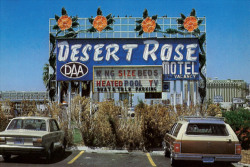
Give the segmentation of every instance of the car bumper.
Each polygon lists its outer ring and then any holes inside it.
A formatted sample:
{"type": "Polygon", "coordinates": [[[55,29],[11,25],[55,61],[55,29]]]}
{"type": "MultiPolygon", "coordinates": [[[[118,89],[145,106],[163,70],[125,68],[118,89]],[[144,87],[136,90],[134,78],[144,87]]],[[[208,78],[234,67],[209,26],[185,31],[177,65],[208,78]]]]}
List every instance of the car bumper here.
{"type": "Polygon", "coordinates": [[[177,154],[173,154],[173,158],[176,160],[187,160],[198,161],[202,161],[206,163],[210,163],[219,161],[228,162],[239,162],[241,160],[242,156],[240,155],[234,155],[218,154],[193,154],[179,153],[175,153],[177,154]],[[209,158],[213,160],[214,161],[209,162],[204,160],[209,159],[209,158]]]}
{"type": "Polygon", "coordinates": [[[17,155],[28,154],[43,154],[45,152],[45,148],[43,147],[38,147],[28,146],[24,146],[8,145],[0,145],[0,155],[7,154],[17,155]]]}

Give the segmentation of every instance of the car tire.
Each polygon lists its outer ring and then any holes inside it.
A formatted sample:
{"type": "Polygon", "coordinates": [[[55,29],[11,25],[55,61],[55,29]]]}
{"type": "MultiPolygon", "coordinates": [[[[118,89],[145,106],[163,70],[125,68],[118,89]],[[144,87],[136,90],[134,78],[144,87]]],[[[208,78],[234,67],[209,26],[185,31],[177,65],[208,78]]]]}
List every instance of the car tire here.
{"type": "Polygon", "coordinates": [[[172,155],[172,152],[170,156],[170,161],[171,165],[175,167],[178,166],[179,162],[178,164],[179,161],[175,160],[172,155]]]}
{"type": "Polygon", "coordinates": [[[10,161],[11,157],[11,155],[2,155],[3,158],[5,162],[6,162],[10,161]]]}
{"type": "Polygon", "coordinates": [[[52,161],[53,157],[53,146],[51,145],[47,152],[46,159],[46,163],[48,164],[52,161]]]}
{"type": "Polygon", "coordinates": [[[61,150],[61,155],[64,156],[65,154],[66,147],[67,143],[66,144],[66,139],[64,139],[61,150]]]}
{"type": "Polygon", "coordinates": [[[170,153],[169,150],[165,149],[164,152],[165,157],[169,157],[168,158],[170,157],[170,153]]]}

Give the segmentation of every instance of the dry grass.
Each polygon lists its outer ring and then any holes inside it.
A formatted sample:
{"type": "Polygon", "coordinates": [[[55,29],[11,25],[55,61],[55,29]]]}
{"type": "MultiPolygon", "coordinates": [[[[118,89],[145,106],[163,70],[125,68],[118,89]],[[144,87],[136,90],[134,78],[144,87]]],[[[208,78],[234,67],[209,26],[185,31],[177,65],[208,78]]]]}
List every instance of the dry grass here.
{"type": "Polygon", "coordinates": [[[242,160],[239,162],[246,164],[250,164],[250,150],[242,150],[241,156],[242,154],[242,160]]]}

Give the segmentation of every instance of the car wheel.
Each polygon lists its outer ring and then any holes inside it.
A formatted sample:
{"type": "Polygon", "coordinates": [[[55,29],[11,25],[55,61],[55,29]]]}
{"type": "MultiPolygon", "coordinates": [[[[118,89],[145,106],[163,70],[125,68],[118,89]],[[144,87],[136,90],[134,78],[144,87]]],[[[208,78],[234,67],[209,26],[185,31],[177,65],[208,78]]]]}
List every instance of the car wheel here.
{"type": "Polygon", "coordinates": [[[9,161],[11,159],[11,155],[2,155],[2,156],[5,162],[6,160],[6,162],[9,161]]]}
{"type": "Polygon", "coordinates": [[[170,157],[170,152],[166,149],[165,148],[164,153],[165,157],[169,157],[168,158],[170,157]]]}
{"type": "Polygon", "coordinates": [[[66,141],[65,138],[62,145],[61,152],[62,156],[64,156],[66,147],[66,141]]]}
{"type": "Polygon", "coordinates": [[[176,166],[178,165],[178,161],[173,158],[172,153],[171,153],[170,157],[170,161],[171,165],[175,167],[176,166]]]}
{"type": "Polygon", "coordinates": [[[53,146],[52,146],[48,149],[46,157],[46,162],[49,163],[51,162],[53,155],[52,157],[53,153],[53,146]]]}

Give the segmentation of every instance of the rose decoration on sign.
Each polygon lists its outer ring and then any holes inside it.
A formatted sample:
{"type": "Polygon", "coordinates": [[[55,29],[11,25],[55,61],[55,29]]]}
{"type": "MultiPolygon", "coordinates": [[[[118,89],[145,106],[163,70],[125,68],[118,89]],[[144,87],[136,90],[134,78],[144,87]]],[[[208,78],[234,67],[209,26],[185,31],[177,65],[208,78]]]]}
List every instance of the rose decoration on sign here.
{"type": "Polygon", "coordinates": [[[89,18],[89,21],[92,25],[92,27],[86,31],[89,32],[97,32],[95,31],[102,32],[104,30],[114,30],[109,26],[113,24],[114,20],[112,17],[112,15],[110,14],[107,16],[106,17],[102,16],[102,12],[100,8],[98,8],[97,12],[97,16],[94,18],[89,18]]]}
{"type": "Polygon", "coordinates": [[[74,28],[75,28],[80,24],[76,21],[78,21],[78,17],[77,16],[75,17],[69,17],[66,10],[64,9],[66,8],[62,8],[62,16],[60,17],[57,15],[55,15],[55,19],[57,22],[57,24],[53,26],[53,29],[58,31],[57,32],[56,36],[58,36],[58,34],[60,34],[63,30],[65,33],[64,37],[70,37],[68,38],[75,37],[76,37],[78,33],[76,32],[75,32],[74,28]],[[64,31],[68,30],[67,31],[67,32],[64,31]]]}
{"type": "Polygon", "coordinates": [[[71,28],[72,24],[72,19],[66,15],[64,15],[60,17],[57,22],[60,29],[62,30],[66,30],[70,28],[71,28]]]}
{"type": "Polygon", "coordinates": [[[199,35],[200,33],[199,26],[203,21],[204,20],[200,20],[196,17],[196,13],[194,9],[192,9],[192,10],[189,17],[187,17],[183,14],[181,14],[181,18],[177,19],[178,24],[182,25],[181,26],[177,28],[180,30],[184,30],[183,31],[185,30],[189,32],[190,33],[194,33],[195,35],[199,35]]]}
{"type": "Polygon", "coordinates": [[[157,17],[157,15],[153,16],[152,17],[152,18],[148,16],[148,12],[146,8],[143,13],[143,19],[135,21],[140,25],[137,25],[135,31],[139,31],[139,36],[143,34],[144,32],[146,33],[150,33],[155,32],[161,29],[159,25],[156,23],[157,17]]]}
{"type": "Polygon", "coordinates": [[[189,31],[190,32],[191,32],[198,28],[198,23],[197,19],[193,16],[189,16],[191,17],[186,17],[183,24],[185,29],[189,31]]]}

